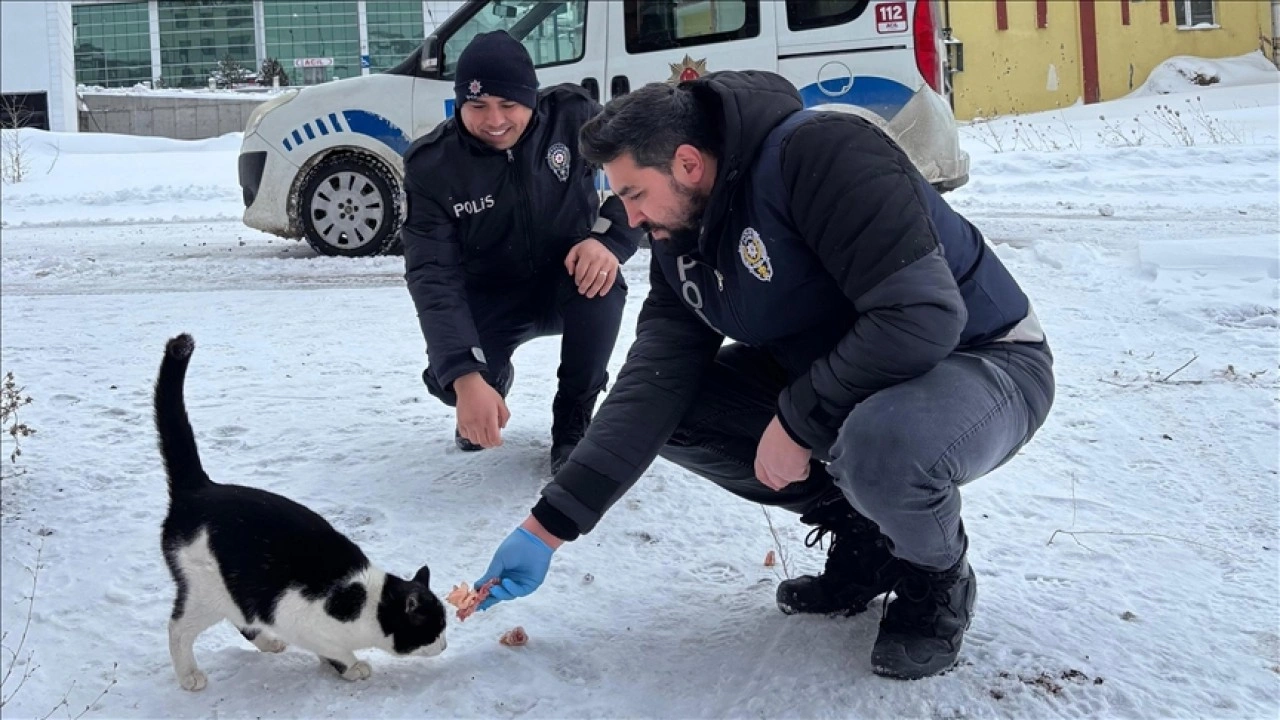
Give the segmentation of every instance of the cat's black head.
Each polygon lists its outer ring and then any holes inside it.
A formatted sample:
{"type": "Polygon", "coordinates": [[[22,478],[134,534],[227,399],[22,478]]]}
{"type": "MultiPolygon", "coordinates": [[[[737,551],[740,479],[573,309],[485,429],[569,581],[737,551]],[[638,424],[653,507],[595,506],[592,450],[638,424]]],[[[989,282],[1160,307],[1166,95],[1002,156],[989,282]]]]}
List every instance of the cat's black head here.
{"type": "Polygon", "coordinates": [[[384,585],[378,609],[378,620],[384,633],[392,640],[395,653],[428,656],[439,655],[446,647],[445,632],[447,617],[445,608],[439,599],[429,588],[430,570],[425,564],[410,581],[406,581],[388,574],[384,585]]]}

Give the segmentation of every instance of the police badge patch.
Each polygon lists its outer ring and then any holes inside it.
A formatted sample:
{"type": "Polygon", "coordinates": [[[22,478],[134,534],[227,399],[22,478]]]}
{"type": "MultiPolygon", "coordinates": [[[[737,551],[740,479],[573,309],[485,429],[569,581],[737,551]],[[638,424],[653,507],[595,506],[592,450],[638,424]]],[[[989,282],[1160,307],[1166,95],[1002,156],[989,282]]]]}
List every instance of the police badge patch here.
{"type": "Polygon", "coordinates": [[[477,78],[470,81],[468,88],[468,99],[478,99],[482,94],[482,84],[477,78]]]}
{"type": "Polygon", "coordinates": [[[562,182],[567,181],[571,162],[571,157],[569,149],[565,144],[558,142],[549,147],[546,157],[547,164],[558,179],[562,182]]]}
{"type": "Polygon", "coordinates": [[[758,232],[752,228],[748,227],[742,232],[739,248],[739,255],[745,267],[759,280],[767,282],[772,279],[773,269],[764,244],[758,232]]]}

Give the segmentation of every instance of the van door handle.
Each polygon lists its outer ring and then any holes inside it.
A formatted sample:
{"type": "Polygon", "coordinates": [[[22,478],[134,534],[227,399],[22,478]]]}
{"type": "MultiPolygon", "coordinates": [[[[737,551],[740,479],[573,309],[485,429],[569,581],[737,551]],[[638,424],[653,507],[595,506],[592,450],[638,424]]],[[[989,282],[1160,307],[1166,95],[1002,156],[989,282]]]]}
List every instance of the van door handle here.
{"type": "Polygon", "coordinates": [[[612,78],[611,83],[611,97],[617,97],[629,93],[630,89],[629,79],[623,75],[617,75],[612,78]]]}
{"type": "Polygon", "coordinates": [[[595,78],[587,77],[582,80],[580,84],[589,94],[592,99],[598,102],[600,98],[599,84],[595,78]]]}

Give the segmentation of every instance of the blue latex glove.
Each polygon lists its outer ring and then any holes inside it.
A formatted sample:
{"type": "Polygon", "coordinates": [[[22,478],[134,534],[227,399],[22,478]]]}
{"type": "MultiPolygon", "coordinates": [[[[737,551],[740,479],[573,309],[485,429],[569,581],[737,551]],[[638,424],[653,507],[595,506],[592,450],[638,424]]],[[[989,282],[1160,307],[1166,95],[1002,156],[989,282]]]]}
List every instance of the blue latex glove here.
{"type": "Polygon", "coordinates": [[[500,582],[492,587],[488,597],[479,605],[478,610],[486,610],[499,602],[529,595],[540,586],[545,578],[554,550],[528,530],[519,526],[499,545],[489,566],[483,577],[473,585],[477,590],[490,578],[499,578],[500,582]]]}

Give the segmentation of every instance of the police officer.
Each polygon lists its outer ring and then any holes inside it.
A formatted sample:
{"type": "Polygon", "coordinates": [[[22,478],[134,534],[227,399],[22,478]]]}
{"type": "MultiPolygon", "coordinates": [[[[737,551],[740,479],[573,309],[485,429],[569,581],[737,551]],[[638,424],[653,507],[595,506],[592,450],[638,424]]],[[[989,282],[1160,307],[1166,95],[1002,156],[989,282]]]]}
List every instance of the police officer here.
{"type": "Polygon", "coordinates": [[[655,83],[615,100],[582,129],[581,151],[603,167],[634,224],[649,228],[654,238],[649,286],[627,362],[585,438],[521,525],[502,542],[481,581],[498,578],[487,605],[527,595],[543,582],[555,548],[590,531],[659,455],[745,499],[794,511],[813,528],[810,541],[830,540],[824,573],[783,581],[775,595],[785,614],[859,614],[876,597],[892,594],[870,655],[875,673],[909,680],[939,673],[956,663],[977,595],[976,575],[968,560],[969,537],[962,522],[960,488],[1013,458],[1045,421],[1054,397],[1053,357],[1028,297],[977,228],[945,202],[892,140],[873,124],[853,114],[808,111],[792,84],[774,73],[724,71],[676,86],[655,83]]]}
{"type": "Polygon", "coordinates": [[[577,153],[578,131],[600,108],[580,87],[564,84],[540,90],[532,61],[523,45],[502,30],[476,36],[457,59],[455,114],[408,148],[404,156],[407,215],[402,231],[407,283],[427,345],[428,365],[422,376],[430,393],[456,409],[455,443],[465,452],[498,446],[510,415],[505,399],[513,381],[512,354],[522,343],[540,336],[561,335],[561,359],[553,411],[551,458],[553,471],[560,468],[584,434],[599,394],[608,380],[606,368],[616,340],[627,292],[619,267],[635,252],[641,232],[629,228],[621,202],[612,197],[601,206],[594,184],[595,169],[577,153]]]}

